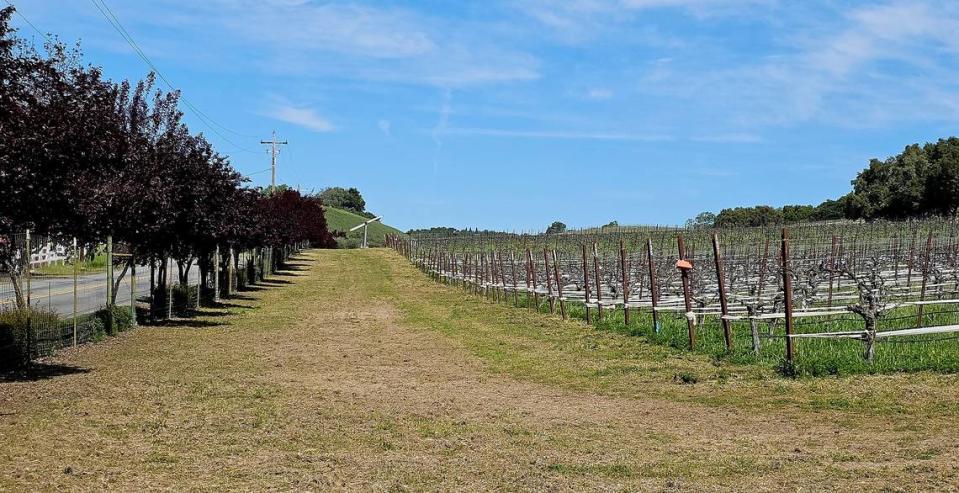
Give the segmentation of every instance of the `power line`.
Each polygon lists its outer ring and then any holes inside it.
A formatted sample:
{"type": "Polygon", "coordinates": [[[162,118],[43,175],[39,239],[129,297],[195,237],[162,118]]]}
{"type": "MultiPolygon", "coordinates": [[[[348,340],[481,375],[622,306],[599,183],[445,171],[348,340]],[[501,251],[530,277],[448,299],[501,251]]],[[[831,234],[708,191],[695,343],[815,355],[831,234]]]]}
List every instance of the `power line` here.
{"type": "MultiPolygon", "coordinates": [[[[94,5],[98,1],[105,11],[114,22],[116,27],[120,29],[128,41],[141,56],[144,60],[172,89],[174,86],[159,70],[149,59],[126,28],[122,24],[118,18],[105,2],[105,0],[95,0],[94,5]]],[[[191,109],[214,125],[226,131],[242,137],[252,138],[256,136],[241,133],[233,130],[221,124],[198,108],[184,96],[183,98],[185,102],[191,109]]]]}
{"type": "Polygon", "coordinates": [[[43,32],[35,25],[24,15],[20,11],[10,0],[4,0],[7,5],[13,8],[16,14],[27,24],[40,35],[47,39],[48,42],[53,43],[52,38],[48,34],[43,32]]]}
{"type": "MultiPolygon", "coordinates": [[[[176,87],[157,67],[141,48],[132,36],[125,28],[117,17],[107,5],[104,0],[91,0],[91,2],[109,23],[133,49],[139,57],[168,87],[172,91],[177,91],[176,87]]],[[[181,93],[181,99],[188,108],[215,134],[226,142],[243,151],[252,153],[257,152],[238,144],[221,133],[216,126],[240,136],[245,135],[234,131],[220,124],[203,112],[181,93]]]]}

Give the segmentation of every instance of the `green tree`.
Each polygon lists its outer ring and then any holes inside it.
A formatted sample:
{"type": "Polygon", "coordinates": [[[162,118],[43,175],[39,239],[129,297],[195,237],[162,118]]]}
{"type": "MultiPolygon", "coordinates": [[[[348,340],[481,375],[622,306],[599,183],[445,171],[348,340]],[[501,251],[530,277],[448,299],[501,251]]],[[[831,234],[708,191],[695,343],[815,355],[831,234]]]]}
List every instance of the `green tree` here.
{"type": "Polygon", "coordinates": [[[947,139],[941,139],[933,144],[926,144],[923,149],[930,166],[925,185],[924,210],[929,213],[945,215],[953,215],[959,212],[959,138],[952,137],[947,139]]]}
{"type": "Polygon", "coordinates": [[[785,205],[782,209],[783,222],[788,223],[806,222],[812,220],[816,209],[811,205],[785,205]]]}
{"type": "Polygon", "coordinates": [[[718,227],[757,226],[765,226],[783,223],[783,215],[782,210],[764,205],[751,207],[739,207],[721,210],[717,216],[714,225],[718,227]]]}
{"type": "Polygon", "coordinates": [[[713,227],[716,221],[716,214],[708,211],[705,211],[700,213],[694,218],[687,220],[686,225],[689,228],[708,228],[713,227]]]}
{"type": "Polygon", "coordinates": [[[827,221],[844,219],[846,216],[846,205],[848,201],[848,195],[836,200],[828,199],[819,204],[814,211],[811,220],[816,221],[827,221]]]}
{"type": "Polygon", "coordinates": [[[546,234],[562,233],[566,231],[567,227],[563,222],[558,221],[554,221],[546,230],[546,234]]]}
{"type": "Polygon", "coordinates": [[[929,205],[924,197],[927,191],[930,177],[934,167],[930,165],[926,150],[917,144],[906,147],[902,153],[882,161],[875,159],[871,160],[868,167],[859,173],[853,181],[853,191],[848,201],[847,211],[851,218],[873,219],[882,218],[899,219],[924,215],[930,211],[929,205]]]}
{"type": "Polygon", "coordinates": [[[366,203],[358,189],[352,187],[348,189],[340,187],[331,187],[323,190],[318,196],[324,204],[332,207],[346,210],[363,215],[367,214],[365,209],[366,203]]]}

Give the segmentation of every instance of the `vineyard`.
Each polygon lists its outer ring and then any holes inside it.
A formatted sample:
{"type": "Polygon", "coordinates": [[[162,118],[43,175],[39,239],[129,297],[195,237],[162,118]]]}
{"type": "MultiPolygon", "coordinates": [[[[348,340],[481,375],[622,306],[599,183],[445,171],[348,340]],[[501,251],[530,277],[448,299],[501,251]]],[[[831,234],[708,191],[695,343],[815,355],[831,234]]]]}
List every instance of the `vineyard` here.
{"type": "Polygon", "coordinates": [[[785,375],[816,375],[907,371],[959,371],[959,241],[956,221],[929,220],[913,222],[841,223],[804,224],[786,228],[749,228],[731,229],[623,228],[543,235],[491,233],[438,236],[389,237],[389,245],[439,281],[459,286],[474,295],[582,321],[601,328],[641,335],[654,342],[710,354],[718,359],[774,366],[785,375]]]}

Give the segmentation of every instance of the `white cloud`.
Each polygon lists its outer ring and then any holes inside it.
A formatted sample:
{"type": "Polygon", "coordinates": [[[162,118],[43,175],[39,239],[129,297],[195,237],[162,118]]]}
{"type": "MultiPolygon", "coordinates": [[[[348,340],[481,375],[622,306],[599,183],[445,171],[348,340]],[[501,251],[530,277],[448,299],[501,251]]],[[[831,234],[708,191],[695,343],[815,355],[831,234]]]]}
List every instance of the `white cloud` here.
{"type": "Polygon", "coordinates": [[[555,34],[568,41],[579,42],[601,34],[613,27],[622,25],[649,10],[668,8],[679,9],[693,16],[702,17],[725,14],[743,15],[754,7],[773,4],[776,0],[570,0],[566,1],[544,0],[521,0],[511,3],[517,9],[546,27],[555,30],[555,34]]]}
{"type": "Polygon", "coordinates": [[[252,58],[264,70],[316,76],[331,75],[363,80],[404,82],[446,87],[532,80],[538,78],[538,59],[516,47],[489,23],[462,20],[396,7],[290,0],[215,0],[191,5],[197,15],[219,26],[243,43],[259,47],[252,58]]]}
{"type": "Polygon", "coordinates": [[[512,138],[545,139],[562,140],[595,140],[649,142],[684,141],[714,143],[745,144],[761,142],[761,137],[755,134],[741,133],[732,133],[686,137],[660,133],[624,132],[587,131],[573,130],[523,130],[467,127],[449,127],[443,133],[453,135],[467,135],[512,138]]]}
{"type": "Polygon", "coordinates": [[[303,127],[312,131],[320,133],[330,132],[335,129],[334,125],[329,121],[320,115],[313,109],[293,106],[284,104],[279,104],[272,109],[267,115],[275,119],[303,127]]]}
{"type": "Polygon", "coordinates": [[[955,92],[959,77],[954,61],[959,49],[959,31],[951,28],[959,23],[959,5],[931,1],[917,2],[892,1],[877,5],[854,8],[835,17],[814,15],[790,20],[777,43],[767,47],[763,55],[735,63],[736,58],[717,64],[675,58],[670,64],[650,64],[638,82],[639,91],[647,97],[671,97],[697,107],[697,112],[702,120],[737,124],[747,128],[766,125],[791,125],[812,121],[842,126],[871,127],[904,120],[949,120],[959,116],[958,109],[940,97],[955,92]]]}
{"type": "Polygon", "coordinates": [[[508,130],[504,129],[451,127],[446,129],[443,133],[454,135],[472,135],[496,137],[544,139],[569,140],[598,140],[621,141],[638,141],[649,142],[674,140],[671,136],[652,134],[603,132],[575,131],[508,130]]]}

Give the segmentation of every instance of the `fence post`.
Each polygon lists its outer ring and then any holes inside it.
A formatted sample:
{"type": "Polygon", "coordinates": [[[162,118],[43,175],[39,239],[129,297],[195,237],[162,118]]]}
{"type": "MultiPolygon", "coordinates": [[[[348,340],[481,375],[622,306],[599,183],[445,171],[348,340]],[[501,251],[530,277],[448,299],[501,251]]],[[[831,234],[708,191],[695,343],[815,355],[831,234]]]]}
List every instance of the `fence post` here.
{"type": "Polygon", "coordinates": [[[172,319],[173,311],[173,277],[174,275],[172,267],[172,257],[167,256],[165,260],[167,299],[167,320],[172,319]]]}
{"type": "MultiPolygon", "coordinates": [[[[195,307],[195,309],[199,309],[201,305],[201,301],[203,285],[203,278],[200,272],[198,272],[197,297],[195,307]]],[[[192,266],[190,268],[187,272],[187,288],[189,288],[189,277],[192,266]]],[[[198,271],[200,270],[199,265],[200,261],[198,257],[196,266],[198,271]]],[[[189,292],[189,289],[186,290],[189,292]]]]}
{"type": "MultiPolygon", "coordinates": [[[[535,265],[530,248],[527,248],[526,250],[529,267],[529,271],[530,283],[532,287],[533,293],[533,301],[535,305],[535,310],[538,312],[540,308],[539,296],[537,291],[536,274],[535,265]]],[[[527,301],[529,302],[529,298],[527,301]]]]}
{"type": "Polygon", "coordinates": [[[717,233],[713,233],[712,238],[712,243],[717,276],[718,290],[721,308],[721,322],[727,351],[732,350],[732,342],[731,323],[727,318],[729,314],[727,298],[725,288],[725,278],[718,237],[717,233]]]}
{"type": "MultiPolygon", "coordinates": [[[[927,288],[929,269],[932,246],[932,231],[930,230],[928,234],[923,261],[922,274],[922,278],[920,294],[920,302],[924,301],[927,288]]],[[[917,313],[917,327],[922,327],[923,323],[924,305],[919,303],[917,313]]]]}
{"type": "Polygon", "coordinates": [[[551,314],[555,314],[555,300],[553,294],[551,275],[549,260],[549,256],[548,249],[544,247],[544,265],[546,281],[547,285],[548,297],[549,309],[551,314]]]}
{"type": "Polygon", "coordinates": [[[620,242],[620,256],[622,280],[624,323],[628,328],[629,322],[629,284],[627,260],[625,241],[621,239],[620,242]]]}
{"type": "MultiPolygon", "coordinates": [[[[687,323],[689,346],[691,350],[695,348],[696,336],[696,325],[695,316],[693,315],[688,268],[680,268],[683,291],[684,298],[685,316],[687,323]]],[[[683,234],[677,235],[677,243],[680,260],[686,260],[686,249],[683,234]]]]}
{"type": "Polygon", "coordinates": [[[31,247],[30,230],[27,228],[25,238],[25,256],[24,254],[26,277],[26,288],[27,286],[26,303],[27,346],[26,355],[26,363],[28,366],[32,363],[33,349],[33,330],[32,326],[31,293],[31,247]]]}
{"type": "Polygon", "coordinates": [[[660,329],[660,325],[658,319],[657,307],[658,301],[658,288],[656,280],[656,273],[653,255],[652,239],[651,237],[647,239],[647,251],[648,267],[650,282],[651,310],[651,316],[653,324],[654,333],[658,333],[660,329]]]}
{"type": "Polygon", "coordinates": [[[519,308],[518,295],[518,286],[516,270],[516,265],[514,253],[511,251],[509,256],[511,267],[511,277],[513,292],[514,306],[519,308]]]}
{"type": "MultiPolygon", "coordinates": [[[[829,283],[827,301],[827,306],[832,308],[835,273],[837,241],[837,237],[833,234],[832,239],[829,261],[829,283]]],[[[896,270],[898,270],[898,266],[897,264],[896,270]]]]}
{"type": "Polygon", "coordinates": [[[214,255],[214,302],[219,304],[220,298],[220,287],[219,283],[220,271],[220,262],[221,258],[220,254],[219,245],[216,245],[214,255]]]}
{"type": "Polygon", "coordinates": [[[584,300],[586,323],[590,323],[590,292],[588,268],[586,243],[582,243],[582,259],[583,281],[585,295],[584,300]]]}
{"type": "Polygon", "coordinates": [[[113,254],[112,235],[108,235],[106,241],[106,264],[107,270],[106,274],[107,282],[107,302],[108,308],[112,307],[113,295],[113,254]]]}
{"type": "Polygon", "coordinates": [[[593,242],[592,248],[594,272],[594,281],[596,290],[597,308],[597,321],[601,321],[603,316],[602,301],[602,292],[600,274],[600,269],[596,242],[593,242]]]}
{"type": "Polygon", "coordinates": [[[792,275],[789,262],[789,255],[788,232],[786,228],[782,228],[781,239],[781,256],[784,294],[785,327],[786,337],[786,358],[788,363],[792,364],[794,357],[794,345],[792,336],[793,332],[793,322],[792,275]]]}
{"type": "Polygon", "coordinates": [[[26,305],[28,313],[31,306],[31,301],[32,297],[31,290],[31,260],[32,256],[31,251],[31,240],[30,229],[26,229],[25,236],[25,243],[24,260],[26,284],[26,305]]]}
{"type": "Polygon", "coordinates": [[[552,250],[554,277],[556,284],[562,320],[566,320],[566,314],[565,301],[563,297],[562,284],[559,269],[559,265],[555,249],[552,250]]]}
{"type": "Polygon", "coordinates": [[[130,299],[131,321],[134,328],[137,324],[136,307],[136,263],[131,252],[130,263],[130,299]]]}
{"type": "Polygon", "coordinates": [[[74,262],[73,277],[73,346],[78,346],[78,337],[77,333],[78,327],[78,289],[79,263],[80,259],[77,241],[75,236],[72,243],[73,245],[73,260],[74,262]]]}
{"type": "Polygon", "coordinates": [[[227,268],[228,279],[227,286],[227,296],[232,296],[234,291],[235,260],[234,247],[231,245],[228,250],[229,258],[227,268]]]}

